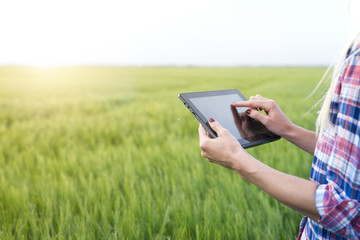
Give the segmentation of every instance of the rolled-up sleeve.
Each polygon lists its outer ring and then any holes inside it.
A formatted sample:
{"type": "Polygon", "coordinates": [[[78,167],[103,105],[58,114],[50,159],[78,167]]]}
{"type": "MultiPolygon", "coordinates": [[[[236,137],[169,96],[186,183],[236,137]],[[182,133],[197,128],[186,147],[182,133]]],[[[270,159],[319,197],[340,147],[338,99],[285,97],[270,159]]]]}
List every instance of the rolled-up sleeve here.
{"type": "Polygon", "coordinates": [[[360,220],[359,216],[360,206],[357,200],[348,198],[344,192],[334,183],[319,185],[316,191],[315,200],[317,209],[321,217],[318,222],[331,231],[339,234],[350,239],[358,239],[360,236],[359,230],[360,220]]]}
{"type": "Polygon", "coordinates": [[[315,200],[317,209],[320,216],[319,223],[332,232],[339,234],[349,239],[360,239],[360,176],[360,120],[360,59],[359,54],[353,56],[349,60],[337,85],[335,92],[335,98],[337,98],[338,105],[333,107],[338,108],[337,116],[334,116],[335,123],[334,130],[334,142],[327,167],[326,172],[326,184],[322,184],[317,187],[315,194],[315,200]]]}

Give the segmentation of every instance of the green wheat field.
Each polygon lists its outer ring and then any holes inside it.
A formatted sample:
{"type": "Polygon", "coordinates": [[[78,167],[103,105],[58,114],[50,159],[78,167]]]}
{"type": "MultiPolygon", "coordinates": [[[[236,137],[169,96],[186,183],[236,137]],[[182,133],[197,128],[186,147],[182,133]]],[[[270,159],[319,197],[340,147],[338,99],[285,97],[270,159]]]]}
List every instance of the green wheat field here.
{"type": "MultiPolygon", "coordinates": [[[[241,179],[237,174],[203,159],[198,146],[197,121],[177,97],[180,92],[215,90],[237,88],[247,97],[258,94],[275,100],[294,123],[313,130],[317,110],[306,113],[317,100],[317,96],[307,98],[325,72],[325,68],[195,68],[79,67],[45,68],[17,67],[0,67],[0,239],[292,239],[296,238],[301,215],[278,203],[255,186],[241,179]]],[[[258,159],[278,170],[305,178],[309,178],[312,156],[283,140],[246,150],[258,159]]]]}

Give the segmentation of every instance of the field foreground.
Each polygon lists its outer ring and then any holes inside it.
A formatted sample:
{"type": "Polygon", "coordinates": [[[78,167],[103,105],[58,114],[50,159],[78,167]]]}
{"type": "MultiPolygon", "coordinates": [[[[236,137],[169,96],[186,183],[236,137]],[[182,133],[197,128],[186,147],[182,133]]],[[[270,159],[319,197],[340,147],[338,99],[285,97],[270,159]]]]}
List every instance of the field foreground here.
{"type": "MultiPolygon", "coordinates": [[[[197,121],[176,97],[181,92],[238,88],[246,97],[257,94],[274,99],[295,124],[314,130],[315,111],[305,114],[317,100],[313,98],[305,100],[325,71],[321,68],[127,68],[105,67],[30,68],[20,67],[0,67],[0,239],[296,239],[299,222],[302,216],[278,203],[231,171],[210,163],[201,157],[198,146],[197,121]]],[[[283,140],[247,150],[255,157],[278,170],[308,179],[313,157],[283,140]]]]}

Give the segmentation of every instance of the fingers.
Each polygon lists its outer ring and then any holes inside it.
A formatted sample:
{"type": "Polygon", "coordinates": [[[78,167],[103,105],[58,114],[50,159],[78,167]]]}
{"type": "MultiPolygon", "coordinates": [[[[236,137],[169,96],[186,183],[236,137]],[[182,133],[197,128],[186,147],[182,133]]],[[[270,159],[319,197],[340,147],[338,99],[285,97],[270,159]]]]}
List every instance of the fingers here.
{"type": "Polygon", "coordinates": [[[255,100],[266,100],[268,99],[258,94],[255,96],[255,100]]]}
{"type": "Polygon", "coordinates": [[[216,121],[214,119],[210,118],[209,121],[210,126],[218,135],[219,136],[223,135],[225,129],[216,121]]]}
{"type": "Polygon", "coordinates": [[[251,96],[249,99],[249,101],[237,102],[232,104],[233,106],[238,107],[248,107],[256,109],[259,108],[264,108],[264,105],[266,105],[267,101],[271,101],[271,100],[264,97],[258,94],[255,96],[251,96]],[[248,103],[249,102],[251,103],[248,103]]]}
{"type": "Polygon", "coordinates": [[[270,100],[251,100],[247,101],[239,102],[232,103],[233,106],[238,107],[244,107],[255,108],[260,108],[265,109],[268,105],[268,101],[270,100]]]}
{"type": "Polygon", "coordinates": [[[200,124],[199,125],[199,130],[198,128],[199,136],[199,144],[201,151],[201,153],[202,157],[206,158],[207,156],[207,152],[205,150],[206,143],[210,138],[207,134],[207,133],[204,127],[200,124]]]}
{"type": "Polygon", "coordinates": [[[238,112],[236,108],[235,107],[231,105],[231,111],[234,119],[235,125],[238,127],[236,128],[241,128],[241,117],[240,117],[238,112]]]}
{"type": "MultiPolygon", "coordinates": [[[[201,149],[205,149],[205,145],[212,139],[210,136],[208,136],[207,132],[204,127],[200,124],[199,127],[198,131],[199,133],[199,139],[200,147],[201,149]]],[[[210,126],[218,135],[218,136],[222,136],[226,130],[216,121],[214,119],[210,118],[208,122],[210,126]]]]}
{"type": "MultiPolygon", "coordinates": [[[[256,100],[256,96],[252,96],[248,99],[251,101],[252,101],[256,100]]],[[[253,107],[249,107],[250,109],[257,110],[258,108],[253,107]]]]}
{"type": "MultiPolygon", "coordinates": [[[[268,100],[268,99],[258,94],[254,97],[250,97],[250,99],[253,98],[253,100],[268,100]]],[[[259,111],[264,110],[262,108],[258,108],[259,111]]]]}
{"type": "Polygon", "coordinates": [[[235,106],[231,105],[230,107],[232,114],[234,118],[238,118],[238,114],[239,116],[237,109],[236,110],[235,106]]]}
{"type": "Polygon", "coordinates": [[[248,99],[251,100],[264,100],[268,99],[258,94],[256,96],[252,96],[248,99]]]}
{"type": "Polygon", "coordinates": [[[254,119],[258,120],[259,121],[263,124],[266,125],[267,122],[269,117],[267,115],[263,115],[263,114],[256,110],[252,110],[248,109],[250,110],[246,111],[247,115],[254,119]]]}
{"type": "Polygon", "coordinates": [[[207,139],[211,138],[208,136],[206,131],[204,127],[200,124],[199,123],[199,128],[198,130],[199,134],[199,138],[200,142],[201,142],[206,139],[207,139]]]}

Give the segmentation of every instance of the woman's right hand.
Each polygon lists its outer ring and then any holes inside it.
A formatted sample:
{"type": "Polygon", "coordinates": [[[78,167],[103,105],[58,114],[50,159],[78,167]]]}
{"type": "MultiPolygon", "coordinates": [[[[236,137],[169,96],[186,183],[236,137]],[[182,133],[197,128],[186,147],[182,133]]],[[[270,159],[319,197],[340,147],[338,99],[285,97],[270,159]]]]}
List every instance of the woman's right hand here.
{"type": "Polygon", "coordinates": [[[249,108],[246,112],[248,116],[259,121],[270,131],[284,138],[286,138],[287,133],[294,125],[287,117],[282,111],[274,100],[268,99],[263,97],[259,95],[249,97],[251,98],[247,101],[232,103],[232,106],[239,107],[247,107],[249,108]],[[266,115],[262,114],[259,110],[264,110],[266,113],[266,115]]]}

